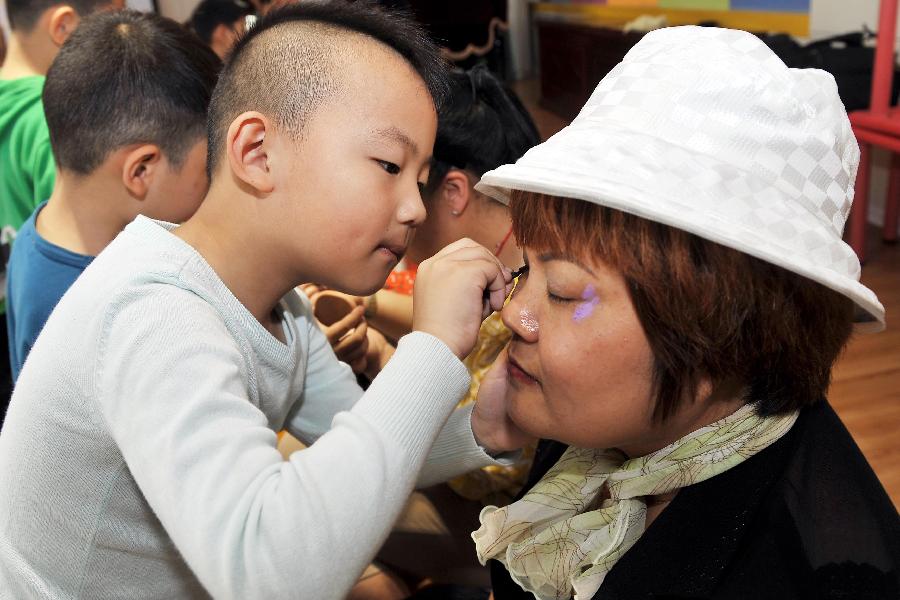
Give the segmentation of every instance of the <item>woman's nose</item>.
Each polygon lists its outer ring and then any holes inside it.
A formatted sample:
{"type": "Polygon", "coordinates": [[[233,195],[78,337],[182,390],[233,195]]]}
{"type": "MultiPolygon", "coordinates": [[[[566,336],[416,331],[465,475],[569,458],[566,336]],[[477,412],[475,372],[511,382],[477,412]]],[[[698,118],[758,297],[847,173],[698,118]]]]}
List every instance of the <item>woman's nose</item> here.
{"type": "Polygon", "coordinates": [[[514,333],[524,341],[529,342],[533,342],[537,341],[539,332],[539,322],[534,311],[530,308],[522,289],[516,289],[506,306],[502,309],[501,318],[504,324],[514,333]]]}

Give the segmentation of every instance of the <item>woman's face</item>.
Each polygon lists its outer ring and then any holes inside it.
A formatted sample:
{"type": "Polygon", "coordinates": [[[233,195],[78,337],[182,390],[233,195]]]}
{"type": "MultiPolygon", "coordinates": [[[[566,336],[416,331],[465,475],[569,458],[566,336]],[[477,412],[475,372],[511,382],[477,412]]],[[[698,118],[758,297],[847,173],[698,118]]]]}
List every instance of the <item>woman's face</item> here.
{"type": "Polygon", "coordinates": [[[520,428],[536,436],[588,448],[619,448],[632,456],[642,455],[664,446],[686,432],[676,431],[688,426],[678,414],[663,427],[652,421],[654,402],[652,391],[653,355],[621,274],[599,261],[536,251],[528,247],[525,255],[531,270],[519,282],[516,290],[502,313],[503,321],[515,334],[509,348],[508,407],[510,417],[520,428]]]}

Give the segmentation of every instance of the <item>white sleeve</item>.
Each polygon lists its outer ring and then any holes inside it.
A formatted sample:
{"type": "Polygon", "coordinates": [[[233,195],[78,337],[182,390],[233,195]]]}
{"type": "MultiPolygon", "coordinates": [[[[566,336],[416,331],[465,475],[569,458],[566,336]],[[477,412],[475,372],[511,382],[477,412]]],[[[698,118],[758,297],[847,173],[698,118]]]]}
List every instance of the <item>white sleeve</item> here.
{"type": "Polygon", "coordinates": [[[307,358],[304,386],[299,399],[288,414],[284,427],[290,433],[305,444],[310,445],[331,428],[333,419],[338,413],[349,410],[359,401],[363,393],[349,365],[338,360],[330,344],[312,316],[312,311],[307,299],[303,297],[302,305],[297,306],[297,313],[294,320],[306,346],[307,358]]]}
{"type": "MultiPolygon", "coordinates": [[[[295,321],[301,331],[308,335],[308,362],[304,389],[301,399],[289,415],[284,427],[293,435],[308,445],[329,429],[334,415],[351,408],[363,394],[350,367],[336,358],[328,341],[312,317],[312,310],[306,298],[301,298],[301,304],[296,307],[298,315],[295,321]]],[[[478,446],[471,428],[471,415],[473,404],[454,411],[446,423],[427,458],[416,487],[425,487],[446,481],[461,474],[489,465],[503,465],[509,462],[494,460],[478,446]]],[[[376,379],[378,387],[368,393],[391,394],[391,382],[380,374],[376,379]]],[[[408,363],[413,372],[420,368],[415,355],[392,356],[390,363],[396,360],[408,363]]],[[[431,401],[423,397],[422,402],[431,401]]],[[[392,371],[398,368],[398,362],[392,371]]]]}
{"type": "Polygon", "coordinates": [[[110,431],[140,489],[191,569],[213,597],[254,599],[294,597],[300,589],[306,598],[343,598],[382,543],[410,493],[425,456],[469,382],[465,368],[441,341],[424,334],[408,335],[398,347],[397,357],[353,408],[334,417],[333,427],[314,444],[284,461],[276,449],[276,437],[262,412],[248,400],[245,360],[217,314],[199,298],[161,286],[135,294],[108,317],[98,361],[97,396],[110,431]]]}

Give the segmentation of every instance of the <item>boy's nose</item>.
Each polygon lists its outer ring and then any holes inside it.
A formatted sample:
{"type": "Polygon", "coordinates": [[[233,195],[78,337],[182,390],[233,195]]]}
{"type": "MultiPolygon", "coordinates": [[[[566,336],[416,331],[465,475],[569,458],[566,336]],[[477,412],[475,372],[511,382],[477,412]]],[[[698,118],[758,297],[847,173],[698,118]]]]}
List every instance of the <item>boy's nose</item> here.
{"type": "Polygon", "coordinates": [[[419,190],[417,186],[414,191],[405,195],[400,204],[398,211],[398,220],[402,223],[411,226],[416,227],[420,225],[426,220],[427,213],[419,190]]]}

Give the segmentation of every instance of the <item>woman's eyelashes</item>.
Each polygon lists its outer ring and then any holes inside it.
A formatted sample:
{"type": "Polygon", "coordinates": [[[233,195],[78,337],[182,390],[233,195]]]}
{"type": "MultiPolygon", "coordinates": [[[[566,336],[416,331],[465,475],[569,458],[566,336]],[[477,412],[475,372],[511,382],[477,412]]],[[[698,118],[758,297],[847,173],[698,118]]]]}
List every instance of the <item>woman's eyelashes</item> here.
{"type": "Polygon", "coordinates": [[[555,294],[548,289],[547,294],[548,300],[553,303],[560,304],[565,304],[573,301],[573,299],[562,296],[555,294]]]}

